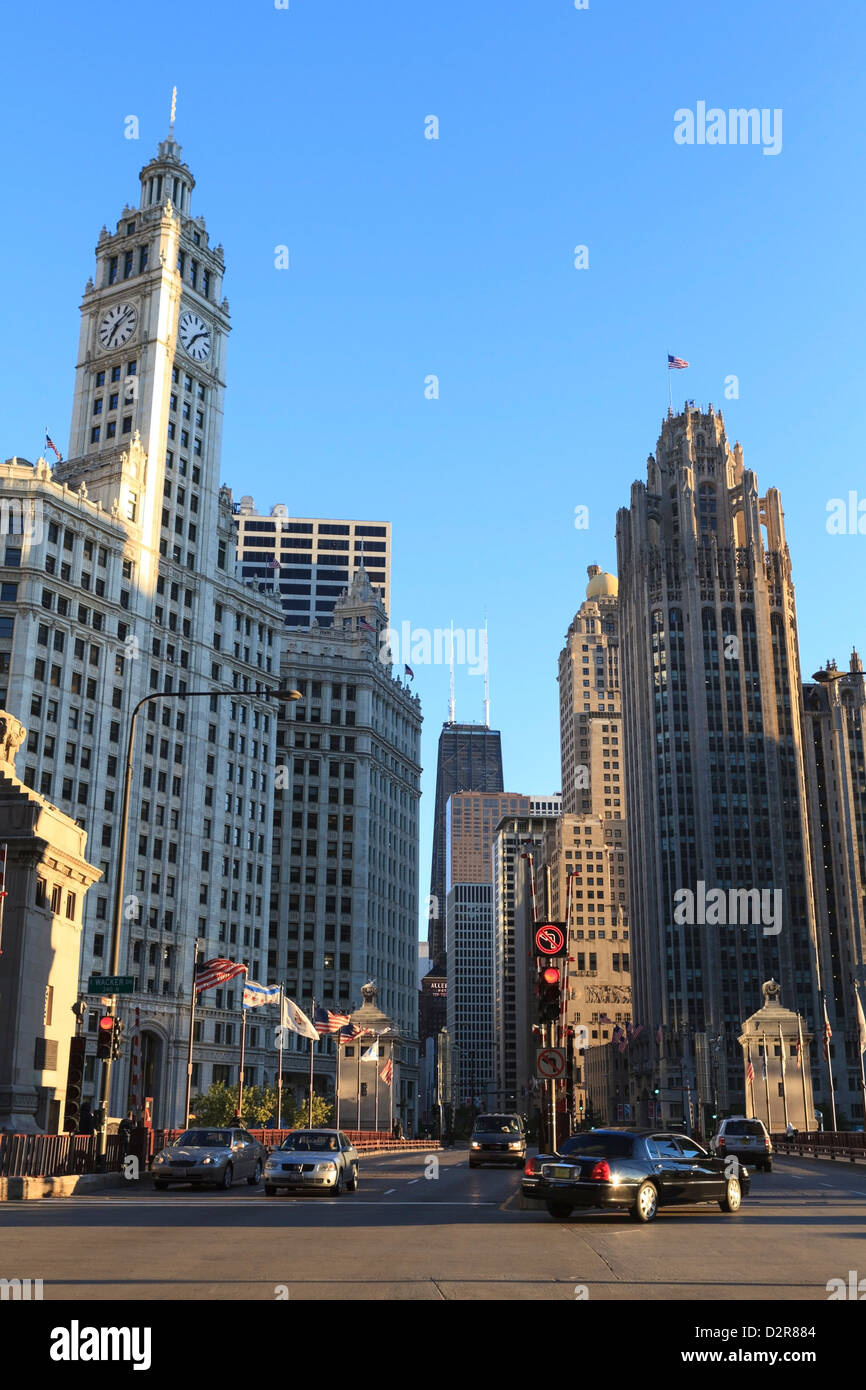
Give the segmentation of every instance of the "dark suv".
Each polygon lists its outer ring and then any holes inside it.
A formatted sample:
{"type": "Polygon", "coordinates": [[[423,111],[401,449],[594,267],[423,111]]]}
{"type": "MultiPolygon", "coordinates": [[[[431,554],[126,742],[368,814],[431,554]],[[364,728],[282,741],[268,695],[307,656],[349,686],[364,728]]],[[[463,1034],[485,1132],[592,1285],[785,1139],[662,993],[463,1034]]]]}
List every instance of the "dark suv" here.
{"type": "Polygon", "coordinates": [[[517,1114],[486,1114],[476,1118],[470,1141],[469,1167],[474,1168],[486,1163],[509,1163],[522,1168],[526,1157],[526,1138],[521,1119],[517,1114]]]}

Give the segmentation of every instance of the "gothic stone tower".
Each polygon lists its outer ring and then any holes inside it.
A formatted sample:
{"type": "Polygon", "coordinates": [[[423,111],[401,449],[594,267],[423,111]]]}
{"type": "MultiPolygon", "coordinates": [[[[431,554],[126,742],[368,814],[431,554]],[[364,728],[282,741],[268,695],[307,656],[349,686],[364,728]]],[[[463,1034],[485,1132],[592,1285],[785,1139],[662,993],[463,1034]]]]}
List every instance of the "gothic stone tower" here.
{"type": "Polygon", "coordinates": [[[794,593],[780,495],[772,488],[763,497],[738,445],[729,447],[721,413],[691,408],[665,419],[656,452],[648,461],[646,483],[633,483],[630,508],[619,511],[617,529],[629,855],[637,1018],[652,1040],[661,1024],[661,1048],[648,1048],[644,1090],[636,1097],[639,1104],[652,1094],[651,1075],[659,1076],[668,1119],[697,1101],[696,1120],[706,1124],[711,1103],[725,1110],[744,1105],[742,1064],[736,1037],[760,998],[762,980],[778,979],[785,997],[813,1030],[817,1024],[813,893],[805,793],[801,693],[794,593]],[[702,907],[709,889],[723,890],[724,910],[702,907]]]}

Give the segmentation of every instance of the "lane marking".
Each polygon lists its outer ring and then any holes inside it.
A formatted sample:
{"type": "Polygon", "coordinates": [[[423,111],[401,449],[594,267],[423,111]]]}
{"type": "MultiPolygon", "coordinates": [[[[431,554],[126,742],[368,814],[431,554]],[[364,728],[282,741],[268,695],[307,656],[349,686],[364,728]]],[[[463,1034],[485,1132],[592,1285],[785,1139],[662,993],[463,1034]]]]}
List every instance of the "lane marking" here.
{"type": "Polygon", "coordinates": [[[408,1185],[412,1185],[420,1180],[416,1178],[416,1179],[409,1180],[408,1185]]]}
{"type": "Polygon", "coordinates": [[[386,1191],[384,1195],[389,1195],[397,1190],[397,1189],[393,1188],[386,1190],[386,1191]]]}

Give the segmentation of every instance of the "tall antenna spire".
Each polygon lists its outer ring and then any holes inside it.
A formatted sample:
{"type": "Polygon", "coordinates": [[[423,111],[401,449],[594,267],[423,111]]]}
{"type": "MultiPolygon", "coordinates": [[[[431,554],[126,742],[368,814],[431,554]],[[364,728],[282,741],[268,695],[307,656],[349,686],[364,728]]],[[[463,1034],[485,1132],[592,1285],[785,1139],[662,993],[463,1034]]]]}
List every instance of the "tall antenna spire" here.
{"type": "Polygon", "coordinates": [[[454,663],[454,627],[452,618],[450,628],[450,651],[449,655],[450,669],[450,688],[449,711],[449,724],[455,724],[455,686],[454,663]]]}
{"type": "Polygon", "coordinates": [[[170,118],[169,139],[172,142],[174,138],[174,128],[176,113],[177,88],[175,85],[172,90],[172,94],[170,118]]]}
{"type": "Polygon", "coordinates": [[[490,727],[489,673],[487,618],[485,614],[483,637],[484,689],[484,700],[483,704],[484,716],[484,724],[486,728],[490,727]]]}

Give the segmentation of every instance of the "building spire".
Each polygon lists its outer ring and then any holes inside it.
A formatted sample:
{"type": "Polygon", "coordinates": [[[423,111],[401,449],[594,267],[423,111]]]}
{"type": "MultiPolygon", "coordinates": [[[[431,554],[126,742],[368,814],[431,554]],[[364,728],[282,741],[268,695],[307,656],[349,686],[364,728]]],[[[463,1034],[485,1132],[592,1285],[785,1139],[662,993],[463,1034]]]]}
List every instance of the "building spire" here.
{"type": "Polygon", "coordinates": [[[174,142],[174,129],[176,114],[177,86],[173,86],[172,92],[169,133],[168,138],[170,142],[174,142]]]}
{"type": "Polygon", "coordinates": [[[485,614],[483,637],[484,687],[484,700],[483,704],[484,722],[485,727],[490,728],[489,672],[488,649],[488,635],[487,618],[485,614]]]}
{"type": "Polygon", "coordinates": [[[454,625],[452,618],[450,626],[450,646],[449,653],[450,675],[449,724],[455,724],[455,686],[454,663],[454,625]]]}

